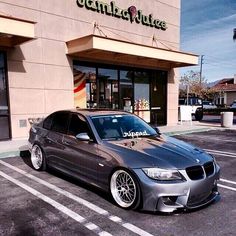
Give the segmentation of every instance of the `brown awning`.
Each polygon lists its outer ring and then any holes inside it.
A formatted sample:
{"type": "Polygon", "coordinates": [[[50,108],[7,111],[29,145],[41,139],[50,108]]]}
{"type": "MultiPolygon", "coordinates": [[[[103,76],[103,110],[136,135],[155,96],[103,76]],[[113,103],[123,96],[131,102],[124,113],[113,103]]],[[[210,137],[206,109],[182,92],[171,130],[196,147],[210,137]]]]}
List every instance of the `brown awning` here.
{"type": "Polygon", "coordinates": [[[33,39],[34,39],[35,35],[34,28],[35,22],[20,19],[8,16],[2,15],[0,15],[0,46],[7,47],[12,47],[33,39]]]}
{"type": "Polygon", "coordinates": [[[177,67],[192,66],[198,64],[198,56],[193,54],[186,53],[178,51],[174,51],[160,48],[131,43],[114,39],[99,36],[95,35],[90,35],[84,37],[72,40],[67,42],[68,55],[74,56],[80,59],[90,61],[94,61],[99,62],[133,66],[137,66],[145,68],[163,68],[168,69],[177,67]]]}

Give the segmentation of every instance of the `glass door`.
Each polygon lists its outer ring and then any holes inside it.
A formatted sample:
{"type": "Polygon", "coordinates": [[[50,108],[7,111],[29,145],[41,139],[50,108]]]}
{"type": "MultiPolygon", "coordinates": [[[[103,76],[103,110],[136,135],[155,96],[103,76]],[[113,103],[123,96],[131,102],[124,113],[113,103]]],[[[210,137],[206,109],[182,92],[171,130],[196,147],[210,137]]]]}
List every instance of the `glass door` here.
{"type": "Polygon", "coordinates": [[[6,65],[5,54],[2,52],[0,52],[0,141],[3,140],[7,140],[11,138],[10,127],[10,118],[8,100],[8,87],[6,73],[6,65]]]}
{"type": "Polygon", "coordinates": [[[119,100],[118,81],[118,72],[117,70],[109,69],[98,68],[98,77],[99,97],[99,108],[105,108],[118,109],[119,107],[119,100]]]}
{"type": "Polygon", "coordinates": [[[163,71],[156,71],[152,73],[151,86],[150,92],[151,94],[151,123],[154,125],[166,125],[167,121],[166,115],[167,113],[167,72],[163,71]]]}
{"type": "Polygon", "coordinates": [[[147,122],[150,123],[150,74],[149,72],[139,71],[135,71],[134,74],[134,113],[143,119],[147,122]]]}
{"type": "Polygon", "coordinates": [[[129,112],[133,112],[133,75],[133,71],[127,71],[121,70],[120,73],[120,109],[129,112]]]}

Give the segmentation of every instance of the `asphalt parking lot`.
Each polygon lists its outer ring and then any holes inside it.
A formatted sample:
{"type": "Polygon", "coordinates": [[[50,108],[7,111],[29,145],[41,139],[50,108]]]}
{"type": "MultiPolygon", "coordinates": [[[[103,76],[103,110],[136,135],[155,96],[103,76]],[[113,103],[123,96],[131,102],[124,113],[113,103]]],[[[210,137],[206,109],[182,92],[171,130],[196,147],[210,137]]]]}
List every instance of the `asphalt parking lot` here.
{"type": "Polygon", "coordinates": [[[149,212],[131,211],[122,210],[114,204],[109,196],[95,188],[86,185],[80,182],[66,177],[52,171],[46,172],[38,172],[33,170],[30,166],[29,156],[25,153],[20,157],[13,157],[0,160],[0,184],[1,188],[0,197],[0,235],[99,235],[103,236],[116,235],[140,235],[144,236],[157,235],[171,236],[174,235],[202,235],[206,236],[215,235],[235,235],[236,229],[236,206],[235,202],[236,196],[236,130],[226,130],[222,131],[217,130],[205,132],[188,134],[177,136],[177,138],[190,142],[204,149],[213,155],[221,167],[221,179],[219,182],[219,190],[221,194],[221,200],[205,208],[190,212],[181,212],[177,214],[154,214],[149,212]]]}

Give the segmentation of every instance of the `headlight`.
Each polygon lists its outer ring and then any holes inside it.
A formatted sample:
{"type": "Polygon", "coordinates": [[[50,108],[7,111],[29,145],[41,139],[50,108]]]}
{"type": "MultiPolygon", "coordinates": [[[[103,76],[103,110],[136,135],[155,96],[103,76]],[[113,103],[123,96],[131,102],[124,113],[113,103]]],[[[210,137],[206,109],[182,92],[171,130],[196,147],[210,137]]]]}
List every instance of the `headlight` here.
{"type": "Polygon", "coordinates": [[[181,174],[176,170],[171,170],[156,168],[144,168],[142,169],[147,176],[153,179],[160,180],[181,180],[182,178],[181,174]]]}

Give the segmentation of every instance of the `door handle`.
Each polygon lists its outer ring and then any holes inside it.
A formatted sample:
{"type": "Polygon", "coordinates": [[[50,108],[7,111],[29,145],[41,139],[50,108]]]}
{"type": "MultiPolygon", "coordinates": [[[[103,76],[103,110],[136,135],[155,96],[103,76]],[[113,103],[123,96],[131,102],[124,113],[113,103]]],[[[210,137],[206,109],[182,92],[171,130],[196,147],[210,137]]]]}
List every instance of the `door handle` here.
{"type": "Polygon", "coordinates": [[[62,139],[62,143],[66,145],[71,145],[71,143],[67,141],[63,140],[62,139]]]}
{"type": "Polygon", "coordinates": [[[46,140],[48,143],[52,143],[53,141],[53,140],[47,137],[46,136],[46,140]]]}

